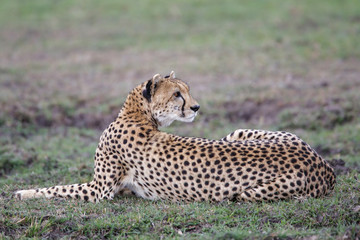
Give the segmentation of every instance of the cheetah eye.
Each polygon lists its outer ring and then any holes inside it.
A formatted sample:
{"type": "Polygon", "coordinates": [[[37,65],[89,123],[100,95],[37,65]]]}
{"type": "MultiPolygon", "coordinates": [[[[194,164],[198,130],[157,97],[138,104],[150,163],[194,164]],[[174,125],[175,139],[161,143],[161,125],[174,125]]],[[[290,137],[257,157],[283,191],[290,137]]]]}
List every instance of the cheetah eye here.
{"type": "Polygon", "coordinates": [[[181,95],[180,91],[175,92],[173,95],[175,96],[173,97],[177,97],[176,98],[181,96],[181,95]]]}

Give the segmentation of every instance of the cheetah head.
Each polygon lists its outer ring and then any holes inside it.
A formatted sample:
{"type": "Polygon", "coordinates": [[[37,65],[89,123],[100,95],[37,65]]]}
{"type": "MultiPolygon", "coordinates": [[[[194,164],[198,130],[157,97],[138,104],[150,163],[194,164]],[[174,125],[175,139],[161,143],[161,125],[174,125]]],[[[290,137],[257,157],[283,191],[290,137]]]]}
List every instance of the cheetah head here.
{"type": "Polygon", "coordinates": [[[146,99],[149,105],[151,113],[153,117],[157,122],[159,126],[168,126],[175,120],[186,122],[192,122],[196,116],[198,111],[200,107],[198,103],[193,99],[189,92],[189,86],[185,83],[175,77],[175,73],[172,71],[169,76],[163,77],[159,74],[154,75],[152,79],[147,82],[146,83],[143,90],[143,95],[146,99]]]}

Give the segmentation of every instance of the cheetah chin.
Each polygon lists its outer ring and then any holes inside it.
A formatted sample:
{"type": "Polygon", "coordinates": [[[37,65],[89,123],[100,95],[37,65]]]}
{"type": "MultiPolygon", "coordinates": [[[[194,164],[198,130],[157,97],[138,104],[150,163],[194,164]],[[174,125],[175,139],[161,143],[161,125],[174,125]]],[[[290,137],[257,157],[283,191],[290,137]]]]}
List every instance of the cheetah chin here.
{"type": "Polygon", "coordinates": [[[334,172],[327,162],[320,156],[305,142],[293,134],[285,132],[275,132],[259,130],[239,129],[220,140],[212,140],[201,138],[175,136],[158,130],[158,126],[167,126],[176,120],[186,122],[193,121],[200,107],[190,94],[188,85],[179,79],[171,72],[169,76],[163,77],[157,73],[153,78],[141,84],[130,92],[118,116],[101,135],[95,154],[94,174],[92,182],[18,191],[14,194],[20,199],[43,197],[49,198],[58,197],[97,202],[103,199],[113,199],[116,194],[132,192],[141,197],[153,200],[167,200],[176,202],[203,201],[222,201],[227,199],[234,201],[271,201],[288,199],[324,196],[333,190],[336,180],[334,172]]]}

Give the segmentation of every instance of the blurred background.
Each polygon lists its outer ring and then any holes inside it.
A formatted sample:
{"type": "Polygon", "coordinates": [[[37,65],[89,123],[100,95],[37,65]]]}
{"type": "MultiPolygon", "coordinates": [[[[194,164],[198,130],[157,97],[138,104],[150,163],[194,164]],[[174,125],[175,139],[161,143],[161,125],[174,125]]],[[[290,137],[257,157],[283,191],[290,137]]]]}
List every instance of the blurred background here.
{"type": "Polygon", "coordinates": [[[206,137],[222,137],[224,128],[269,128],[287,130],[296,129],[317,130],[323,128],[331,128],[357,120],[359,114],[360,66],[360,4],[356,1],[238,1],[234,0],[216,1],[116,1],[58,1],[36,0],[32,1],[1,1],[0,16],[0,124],[8,127],[33,125],[37,127],[71,126],[104,129],[116,116],[127,94],[133,87],[159,73],[165,75],[174,70],[177,76],[190,84],[193,96],[200,102],[202,108],[196,123],[181,129],[184,135],[193,132],[206,137]]]}
{"type": "MultiPolygon", "coordinates": [[[[339,178],[338,197],[347,196],[349,200],[333,201],[346,205],[334,208],[349,211],[342,214],[336,213],[319,224],[317,212],[306,226],[331,227],[342,234],[347,228],[338,228],[358,217],[351,211],[360,197],[347,192],[357,182],[357,175],[349,175],[352,171],[359,172],[360,160],[360,5],[358,0],[305,0],[301,1],[291,0],[252,1],[248,0],[198,0],[188,1],[146,0],[142,1],[52,0],[0,0],[0,202],[7,205],[3,213],[12,219],[0,223],[0,229],[21,229],[7,231],[14,236],[30,236],[24,226],[35,226],[31,219],[24,224],[16,217],[20,214],[14,210],[11,194],[15,189],[90,181],[93,171],[93,155],[101,133],[116,117],[129,91],[157,73],[167,75],[173,69],[178,77],[190,84],[192,96],[201,104],[200,112],[194,123],[176,123],[162,130],[184,136],[194,136],[218,139],[239,128],[252,128],[293,132],[310,144],[334,166],[339,178]]],[[[20,212],[31,212],[34,206],[16,202],[20,212]]],[[[41,208],[48,212],[61,211],[44,201],[41,208]]],[[[41,210],[36,216],[43,219],[41,210]]],[[[302,212],[299,216],[311,216],[302,212]]]]}
{"type": "Polygon", "coordinates": [[[95,130],[97,135],[116,117],[129,91],[137,85],[149,79],[156,73],[166,75],[173,69],[178,77],[189,83],[193,95],[201,105],[200,113],[195,122],[190,124],[178,123],[164,130],[178,134],[219,138],[238,128],[253,128],[291,131],[319,146],[319,151],[324,150],[326,154],[337,154],[342,151],[356,155],[359,151],[359,145],[351,143],[359,141],[360,83],[360,4],[356,1],[239,1],[235,0],[215,1],[116,1],[59,1],[36,0],[32,1],[0,1],[0,124],[3,146],[12,145],[14,136],[32,136],[42,130],[67,129],[71,128],[95,130]]]}

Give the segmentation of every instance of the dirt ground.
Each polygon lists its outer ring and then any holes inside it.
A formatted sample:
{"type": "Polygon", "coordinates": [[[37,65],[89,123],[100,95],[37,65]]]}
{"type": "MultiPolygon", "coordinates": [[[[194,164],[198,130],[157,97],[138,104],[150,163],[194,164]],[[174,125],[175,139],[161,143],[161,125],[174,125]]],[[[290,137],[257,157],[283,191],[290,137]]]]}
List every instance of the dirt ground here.
{"type": "MultiPolygon", "coordinates": [[[[257,84],[243,79],[239,76],[223,75],[225,83],[219,86],[214,85],[218,80],[218,76],[190,76],[189,80],[194,97],[201,103],[205,101],[205,105],[201,110],[204,122],[220,118],[231,123],[243,122],[255,125],[260,124],[265,126],[278,125],[287,128],[301,128],[310,129],[324,127],[330,129],[337,125],[353,121],[359,117],[360,107],[360,98],[357,93],[360,88],[360,62],[353,60],[335,63],[328,73],[322,63],[307,67],[312,71],[298,76],[280,76],[284,74],[281,70],[278,76],[266,76],[257,84]],[[214,94],[221,92],[221,99],[216,98],[215,107],[222,111],[215,113],[207,103],[209,99],[204,91],[214,94]],[[239,94],[231,86],[236,85],[240,81],[244,89],[253,88],[249,91],[241,90],[239,94]],[[210,85],[210,89],[205,90],[205,85],[210,85]],[[228,91],[227,97],[224,91],[228,91]]],[[[57,72],[51,81],[41,80],[49,78],[49,71],[42,72],[30,70],[20,76],[16,73],[10,73],[5,70],[0,71],[0,75],[4,80],[0,82],[0,87],[5,91],[14,93],[12,97],[18,97],[13,101],[8,101],[4,99],[0,102],[2,110],[0,120],[13,119],[13,123],[33,124],[42,127],[48,127],[61,125],[100,129],[104,129],[116,116],[123,102],[128,91],[151,76],[151,70],[149,73],[137,72],[136,68],[128,69],[125,73],[121,73],[118,65],[109,75],[103,72],[90,81],[85,82],[84,76],[73,76],[70,81],[66,73],[57,72]],[[127,79],[118,83],[116,79],[127,79]],[[100,79],[106,79],[105,83],[100,79]],[[58,101],[60,97],[65,99],[58,101]],[[62,88],[57,87],[64,84],[62,88]]],[[[106,59],[100,66],[117,60],[117,56],[108,55],[99,57],[92,57],[82,64],[91,64],[106,59]]],[[[191,73],[185,70],[185,79],[191,73]]],[[[136,56],[140,59],[145,56],[136,56]]]]}

